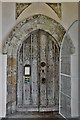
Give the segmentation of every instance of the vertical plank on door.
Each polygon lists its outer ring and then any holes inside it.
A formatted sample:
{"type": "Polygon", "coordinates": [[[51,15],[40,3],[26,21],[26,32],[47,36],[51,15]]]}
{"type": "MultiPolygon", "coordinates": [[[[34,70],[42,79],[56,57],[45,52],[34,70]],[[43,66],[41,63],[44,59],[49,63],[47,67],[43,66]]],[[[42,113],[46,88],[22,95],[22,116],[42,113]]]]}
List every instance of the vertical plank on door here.
{"type": "Polygon", "coordinates": [[[48,106],[54,106],[55,103],[54,98],[54,94],[55,90],[54,92],[55,86],[54,82],[55,78],[55,65],[54,61],[55,53],[55,51],[53,55],[53,52],[55,49],[55,43],[50,39],[53,37],[50,36],[48,38],[49,42],[48,46],[49,44],[48,57],[48,82],[47,80],[48,84],[48,89],[47,87],[48,95],[48,106]],[[52,45],[53,43],[54,45],[54,49],[53,51],[52,45]]]}
{"type": "Polygon", "coordinates": [[[46,65],[43,67],[41,66],[41,62],[45,62],[45,65],[46,63],[46,34],[42,31],[40,31],[40,107],[42,107],[46,106],[47,102],[46,97],[46,65]],[[45,78],[45,80],[43,84],[42,79],[45,78]],[[44,70],[44,73],[41,71],[44,70]]]}
{"type": "MultiPolygon", "coordinates": [[[[30,36],[29,36],[23,45],[23,66],[28,65],[30,65],[31,57],[31,43],[30,36]]],[[[23,74],[23,102],[24,106],[27,105],[27,107],[30,103],[31,98],[30,95],[30,82],[31,78],[30,77],[29,81],[26,82],[23,74]]]]}
{"type": "Polygon", "coordinates": [[[32,103],[33,107],[38,107],[38,47],[37,43],[38,39],[38,32],[36,31],[33,33],[32,33],[31,37],[32,41],[31,45],[32,43],[32,56],[31,69],[31,75],[32,83],[31,81],[32,89],[32,103]]]}

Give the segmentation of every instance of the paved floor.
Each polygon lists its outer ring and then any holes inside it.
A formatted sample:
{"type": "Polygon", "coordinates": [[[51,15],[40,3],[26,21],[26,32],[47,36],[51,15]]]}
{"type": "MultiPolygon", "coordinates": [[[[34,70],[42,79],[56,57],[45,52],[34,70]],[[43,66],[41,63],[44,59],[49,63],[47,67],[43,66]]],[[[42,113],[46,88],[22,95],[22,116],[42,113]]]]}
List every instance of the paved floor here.
{"type": "MultiPolygon", "coordinates": [[[[27,112],[29,113],[16,112],[16,113],[9,116],[8,118],[35,118],[40,119],[41,117],[41,120],[45,118],[45,119],[49,118],[47,119],[51,118],[61,118],[63,117],[59,115],[58,112],[40,112],[42,113],[38,112],[27,112]]],[[[56,119],[56,120],[57,120],[58,119],[56,119]]]]}
{"type": "Polygon", "coordinates": [[[5,118],[0,119],[2,120],[80,120],[80,116],[79,118],[75,118],[67,119],[69,118],[65,119],[60,115],[59,114],[58,112],[26,112],[28,113],[22,112],[17,112],[13,114],[12,114],[5,118]],[[14,118],[15,118],[16,119],[14,119],[14,118]]]}

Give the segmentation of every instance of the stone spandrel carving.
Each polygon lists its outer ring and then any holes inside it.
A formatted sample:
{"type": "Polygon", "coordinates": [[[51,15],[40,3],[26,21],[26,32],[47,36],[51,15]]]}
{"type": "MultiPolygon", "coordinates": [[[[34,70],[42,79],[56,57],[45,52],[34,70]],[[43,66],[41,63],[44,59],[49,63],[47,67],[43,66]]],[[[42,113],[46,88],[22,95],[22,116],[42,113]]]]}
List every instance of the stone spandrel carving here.
{"type": "Polygon", "coordinates": [[[32,3],[16,3],[16,20],[22,12],[32,3]]]}
{"type": "Polygon", "coordinates": [[[50,6],[48,7],[51,7],[55,12],[60,19],[62,14],[61,11],[61,3],[47,3],[46,4],[50,6]]]}

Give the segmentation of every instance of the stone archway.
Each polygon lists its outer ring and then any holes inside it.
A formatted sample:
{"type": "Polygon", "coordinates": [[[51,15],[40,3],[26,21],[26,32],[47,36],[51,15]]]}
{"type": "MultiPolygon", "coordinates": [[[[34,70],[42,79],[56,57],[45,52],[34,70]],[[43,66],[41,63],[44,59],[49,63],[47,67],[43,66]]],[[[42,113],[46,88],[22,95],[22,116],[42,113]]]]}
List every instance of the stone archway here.
{"type": "Polygon", "coordinates": [[[55,20],[43,15],[36,15],[31,17],[30,17],[21,22],[17,25],[16,26],[12,31],[8,39],[4,44],[3,49],[3,53],[6,54],[7,54],[7,62],[8,60],[7,65],[7,114],[8,114],[12,113],[16,111],[16,91],[17,77],[16,72],[17,68],[16,64],[17,66],[17,52],[18,48],[23,41],[28,37],[26,36],[30,36],[28,35],[35,30],[39,29],[44,30],[44,31],[49,33],[54,39],[55,37],[55,39],[59,46],[60,47],[65,31],[65,29],[57,22],[55,20]]]}

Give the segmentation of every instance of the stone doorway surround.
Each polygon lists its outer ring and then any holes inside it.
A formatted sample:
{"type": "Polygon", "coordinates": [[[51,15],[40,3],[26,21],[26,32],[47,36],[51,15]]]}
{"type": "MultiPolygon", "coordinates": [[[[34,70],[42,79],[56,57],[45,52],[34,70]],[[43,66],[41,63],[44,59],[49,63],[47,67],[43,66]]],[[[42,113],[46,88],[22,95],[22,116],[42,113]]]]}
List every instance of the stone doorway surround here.
{"type": "Polygon", "coordinates": [[[7,54],[7,99],[6,103],[7,102],[6,106],[7,110],[6,109],[7,115],[14,113],[16,110],[16,106],[17,102],[16,98],[17,98],[16,90],[17,82],[17,76],[16,72],[17,68],[17,52],[19,47],[23,42],[29,35],[32,31],[39,29],[44,30],[46,32],[47,32],[52,35],[57,42],[60,48],[63,38],[63,37],[66,31],[65,30],[61,24],[56,21],[55,20],[43,15],[39,14],[40,15],[35,15],[28,18],[24,20],[14,27],[14,28],[10,34],[8,38],[5,42],[3,46],[3,54],[7,54]]]}

